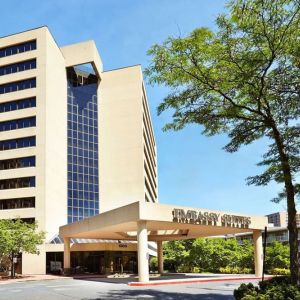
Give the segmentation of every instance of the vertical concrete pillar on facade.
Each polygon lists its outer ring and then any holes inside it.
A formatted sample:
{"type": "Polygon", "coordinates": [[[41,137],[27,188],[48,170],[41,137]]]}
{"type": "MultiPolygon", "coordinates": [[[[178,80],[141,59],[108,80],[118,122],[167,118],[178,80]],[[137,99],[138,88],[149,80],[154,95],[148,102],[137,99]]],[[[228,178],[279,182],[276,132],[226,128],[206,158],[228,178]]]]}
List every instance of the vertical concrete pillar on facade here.
{"type": "Polygon", "coordinates": [[[157,251],[158,267],[158,272],[159,274],[163,274],[164,270],[163,265],[163,248],[162,241],[157,241],[157,251]]]}
{"type": "Polygon", "coordinates": [[[65,273],[69,273],[70,271],[70,238],[64,238],[64,271],[65,273]]]}
{"type": "Polygon", "coordinates": [[[253,233],[254,252],[255,271],[255,276],[258,277],[262,277],[263,267],[263,251],[262,238],[262,234],[260,230],[254,230],[253,233]]]}
{"type": "Polygon", "coordinates": [[[148,282],[149,280],[149,262],[148,243],[147,226],[146,221],[140,221],[138,222],[137,223],[137,233],[138,253],[138,269],[139,281],[142,282],[148,282]]]}

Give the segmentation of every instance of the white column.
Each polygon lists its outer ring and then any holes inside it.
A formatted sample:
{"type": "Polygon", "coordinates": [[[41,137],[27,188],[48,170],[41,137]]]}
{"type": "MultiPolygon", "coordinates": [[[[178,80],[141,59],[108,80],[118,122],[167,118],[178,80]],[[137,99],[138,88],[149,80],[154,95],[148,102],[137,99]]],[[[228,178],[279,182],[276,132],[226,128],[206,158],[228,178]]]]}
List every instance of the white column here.
{"type": "Polygon", "coordinates": [[[262,234],[260,230],[255,230],[253,232],[254,253],[255,271],[255,276],[258,277],[262,277],[263,267],[263,251],[262,238],[262,234]]]}
{"type": "Polygon", "coordinates": [[[157,241],[157,252],[158,266],[158,270],[159,274],[163,274],[164,270],[163,265],[163,248],[162,241],[157,241]]]}
{"type": "Polygon", "coordinates": [[[70,269],[70,238],[64,238],[64,270],[70,269]]]}
{"type": "Polygon", "coordinates": [[[138,265],[139,281],[142,282],[148,282],[149,280],[149,267],[148,262],[149,258],[148,249],[148,243],[147,226],[146,221],[141,221],[137,222],[137,232],[138,252],[138,265]]]}

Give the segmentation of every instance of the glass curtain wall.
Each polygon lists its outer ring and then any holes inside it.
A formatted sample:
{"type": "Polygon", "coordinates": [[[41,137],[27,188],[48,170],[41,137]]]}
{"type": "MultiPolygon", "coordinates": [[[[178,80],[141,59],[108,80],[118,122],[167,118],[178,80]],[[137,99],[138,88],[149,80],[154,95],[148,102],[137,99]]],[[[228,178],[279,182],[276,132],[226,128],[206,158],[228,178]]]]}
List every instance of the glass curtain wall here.
{"type": "Polygon", "coordinates": [[[98,112],[97,95],[98,79],[95,75],[80,70],[75,67],[67,68],[68,88],[68,223],[80,220],[86,217],[93,216],[99,213],[99,191],[98,168],[98,112]]]}

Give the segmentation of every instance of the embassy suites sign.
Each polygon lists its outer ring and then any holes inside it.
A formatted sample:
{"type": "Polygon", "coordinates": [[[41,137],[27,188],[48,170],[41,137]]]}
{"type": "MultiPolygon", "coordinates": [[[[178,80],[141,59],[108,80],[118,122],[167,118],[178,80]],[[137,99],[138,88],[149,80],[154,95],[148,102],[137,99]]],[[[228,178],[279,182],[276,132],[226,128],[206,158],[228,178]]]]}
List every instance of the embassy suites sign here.
{"type": "Polygon", "coordinates": [[[227,227],[244,228],[248,228],[251,223],[251,218],[242,216],[226,214],[216,213],[204,211],[188,210],[174,208],[172,212],[173,218],[173,222],[193,224],[206,225],[210,225],[215,226],[219,225],[227,227]]]}

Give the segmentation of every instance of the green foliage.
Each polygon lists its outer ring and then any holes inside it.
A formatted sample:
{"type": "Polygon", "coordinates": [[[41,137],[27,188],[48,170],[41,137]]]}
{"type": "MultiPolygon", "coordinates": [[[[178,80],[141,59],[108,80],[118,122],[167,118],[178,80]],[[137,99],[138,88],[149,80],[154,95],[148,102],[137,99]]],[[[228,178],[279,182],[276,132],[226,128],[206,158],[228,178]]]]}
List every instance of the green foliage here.
{"type": "MultiPolygon", "coordinates": [[[[234,274],[248,274],[253,273],[254,265],[253,245],[247,239],[240,243],[234,238],[227,239],[215,238],[212,239],[198,238],[193,240],[173,241],[164,243],[164,261],[165,269],[178,272],[197,272],[203,271],[208,272],[234,274]]],[[[267,245],[266,250],[266,272],[275,275],[289,275],[289,246],[275,241],[267,245]]],[[[156,258],[150,261],[150,266],[157,264],[156,258]]]]}
{"type": "Polygon", "coordinates": [[[158,261],[157,257],[151,257],[150,260],[150,264],[149,262],[150,266],[150,270],[153,272],[157,270],[158,268],[158,261]]]}
{"type": "Polygon", "coordinates": [[[8,254],[13,253],[17,254],[23,252],[34,254],[39,254],[38,245],[42,244],[45,237],[45,232],[37,232],[37,223],[29,224],[24,222],[20,219],[13,220],[9,219],[10,220],[0,220],[0,250],[2,254],[8,254]]]}
{"type": "Polygon", "coordinates": [[[170,88],[170,93],[158,107],[158,113],[171,109],[173,113],[172,121],[164,128],[178,130],[191,123],[202,125],[204,135],[210,136],[222,133],[227,134],[230,140],[224,149],[229,152],[235,152],[242,146],[263,138],[270,144],[259,165],[264,168],[263,174],[248,177],[248,184],[267,185],[271,180],[284,185],[284,189],[274,200],[286,199],[289,218],[291,268],[293,281],[297,282],[299,276],[298,261],[297,227],[294,221],[296,213],[295,196],[300,194],[300,185],[296,181],[300,172],[300,126],[297,122],[300,116],[299,79],[300,65],[299,53],[300,25],[300,2],[293,0],[233,0],[228,2],[228,14],[219,15],[216,20],[217,28],[215,32],[207,28],[198,28],[186,36],[177,38],[171,37],[161,44],[152,46],[148,52],[152,58],[152,62],[145,72],[151,84],[161,84],[170,88]]]}
{"type": "MultiPolygon", "coordinates": [[[[254,287],[255,286],[251,283],[247,283],[249,284],[242,283],[238,289],[234,290],[234,296],[236,300],[240,300],[245,298],[244,297],[247,295],[252,296],[257,296],[258,288],[254,287]]],[[[252,299],[256,299],[258,298],[254,298],[252,299]]],[[[250,297],[249,299],[251,299],[250,297]]]]}
{"type": "Polygon", "coordinates": [[[236,239],[230,239],[226,240],[218,238],[212,239],[197,238],[193,240],[175,241],[164,243],[164,256],[165,268],[170,271],[185,272],[193,272],[195,267],[199,268],[201,271],[212,272],[219,272],[221,268],[230,268],[230,273],[241,273],[243,269],[247,273],[253,269],[253,247],[250,242],[246,241],[239,245],[236,239]]]}
{"type": "Polygon", "coordinates": [[[277,241],[273,241],[266,249],[266,268],[270,273],[275,274],[272,270],[276,268],[287,269],[289,268],[290,259],[289,258],[289,248],[288,246],[277,241]]]}
{"type": "Polygon", "coordinates": [[[190,252],[193,240],[184,240],[182,241],[173,241],[165,243],[164,244],[164,259],[165,269],[171,271],[177,271],[179,266],[184,266],[184,265],[190,270],[189,266],[191,265],[191,262],[189,258],[190,256],[190,252]]]}
{"type": "Polygon", "coordinates": [[[291,277],[278,277],[270,280],[264,281],[259,282],[259,287],[254,287],[252,283],[246,284],[242,284],[239,288],[234,291],[234,296],[236,300],[254,300],[258,299],[263,300],[300,300],[300,287],[291,283],[291,277]]]}
{"type": "Polygon", "coordinates": [[[7,260],[8,256],[12,262],[13,258],[20,253],[25,252],[33,254],[39,254],[38,245],[42,244],[44,240],[45,236],[45,232],[37,232],[37,223],[29,224],[24,222],[20,219],[13,220],[10,219],[6,220],[0,220],[0,262],[7,260]]]}
{"type": "Polygon", "coordinates": [[[248,268],[234,267],[227,266],[225,267],[221,267],[219,268],[219,272],[225,274],[249,274],[253,273],[253,269],[252,268],[248,268]]]}
{"type": "Polygon", "coordinates": [[[285,268],[274,268],[270,273],[270,274],[275,275],[290,275],[290,270],[285,268]]]}

